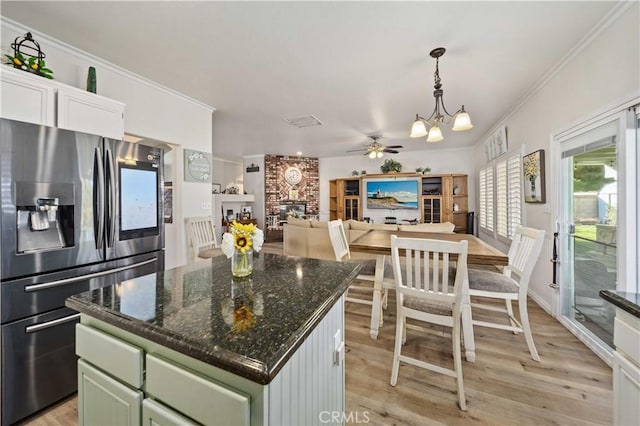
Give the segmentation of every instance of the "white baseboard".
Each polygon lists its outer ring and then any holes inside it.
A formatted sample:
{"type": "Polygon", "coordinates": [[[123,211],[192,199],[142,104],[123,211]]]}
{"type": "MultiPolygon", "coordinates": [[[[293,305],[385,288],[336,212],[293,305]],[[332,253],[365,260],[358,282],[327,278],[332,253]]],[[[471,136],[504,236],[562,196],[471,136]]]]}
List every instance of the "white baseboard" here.
{"type": "Polygon", "coordinates": [[[589,334],[572,322],[567,318],[563,316],[559,316],[557,320],[593,352],[609,366],[612,367],[613,355],[612,349],[593,338],[589,334]]]}
{"type": "MultiPolygon", "coordinates": [[[[586,332],[578,327],[567,318],[562,316],[555,317],[555,319],[566,328],[593,352],[607,364],[611,367],[612,365],[612,353],[610,348],[599,341],[593,338],[586,332]]],[[[534,292],[530,291],[527,293],[530,298],[551,316],[554,316],[551,312],[551,305],[543,298],[534,292]]]]}
{"type": "Polygon", "coordinates": [[[542,297],[534,292],[529,288],[528,295],[537,304],[550,315],[552,316],[551,305],[542,297]]]}

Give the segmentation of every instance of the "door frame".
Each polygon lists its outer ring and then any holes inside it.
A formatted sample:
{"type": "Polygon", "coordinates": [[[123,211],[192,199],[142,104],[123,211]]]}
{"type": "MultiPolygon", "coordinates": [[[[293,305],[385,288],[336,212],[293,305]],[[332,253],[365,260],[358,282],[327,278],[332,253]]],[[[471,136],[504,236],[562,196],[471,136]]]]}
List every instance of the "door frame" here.
{"type": "Polygon", "coordinates": [[[614,120],[618,120],[618,138],[616,145],[618,160],[618,215],[617,220],[624,232],[617,231],[617,289],[624,291],[637,291],[638,266],[636,261],[638,254],[638,197],[636,188],[640,175],[637,171],[640,153],[637,147],[636,112],[634,108],[640,104],[640,96],[634,96],[627,101],[609,106],[551,135],[550,140],[551,166],[557,190],[554,195],[552,213],[553,223],[550,229],[559,232],[559,274],[558,286],[553,290],[552,315],[589,348],[608,364],[612,365],[612,349],[583,330],[562,314],[562,308],[566,296],[563,291],[566,285],[567,280],[571,279],[571,261],[566,259],[568,251],[568,226],[563,210],[567,176],[563,175],[562,143],[614,120]]]}

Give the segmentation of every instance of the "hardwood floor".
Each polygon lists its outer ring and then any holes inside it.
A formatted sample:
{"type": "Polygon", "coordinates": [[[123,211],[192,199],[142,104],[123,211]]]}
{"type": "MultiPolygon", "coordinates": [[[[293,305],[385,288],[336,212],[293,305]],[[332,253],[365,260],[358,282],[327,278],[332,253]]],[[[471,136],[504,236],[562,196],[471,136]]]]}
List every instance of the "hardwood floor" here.
{"type": "MultiPolygon", "coordinates": [[[[389,307],[385,313],[385,322],[376,341],[369,339],[369,306],[347,304],[346,327],[346,410],[360,413],[360,419],[366,413],[372,424],[396,425],[420,424],[565,425],[612,424],[612,370],[562,326],[531,301],[529,307],[534,337],[541,359],[539,363],[531,359],[523,336],[504,331],[475,327],[476,363],[463,362],[464,382],[468,411],[464,413],[457,408],[455,382],[452,378],[402,363],[396,388],[389,386],[395,329],[395,301],[390,293],[389,307]]],[[[453,364],[450,337],[409,329],[403,353],[441,361],[442,365],[451,368],[453,364]]]]}
{"type": "MultiPolygon", "coordinates": [[[[523,336],[488,328],[475,327],[476,363],[462,362],[468,411],[463,413],[456,406],[455,379],[402,363],[396,388],[389,386],[395,329],[395,299],[391,293],[378,340],[369,339],[369,306],[346,303],[346,416],[350,424],[367,423],[374,425],[477,424],[502,425],[589,425],[612,424],[612,370],[559,323],[533,302],[528,303],[534,338],[542,360],[538,363],[531,359],[523,336]]],[[[403,352],[439,361],[446,366],[452,366],[450,337],[439,335],[438,329],[427,332],[409,329],[403,352]]],[[[77,421],[77,398],[73,397],[24,423],[30,425],[75,425],[77,421]]],[[[278,253],[283,243],[266,243],[264,251],[278,253]]]]}

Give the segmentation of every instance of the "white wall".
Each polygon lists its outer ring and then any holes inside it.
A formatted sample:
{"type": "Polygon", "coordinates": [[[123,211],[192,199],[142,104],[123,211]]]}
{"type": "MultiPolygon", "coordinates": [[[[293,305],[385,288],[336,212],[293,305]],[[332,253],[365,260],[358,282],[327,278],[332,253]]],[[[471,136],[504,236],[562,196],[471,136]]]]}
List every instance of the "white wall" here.
{"type": "MultiPolygon", "coordinates": [[[[553,210],[549,203],[556,201],[555,171],[551,165],[551,135],[579,120],[585,120],[604,107],[628,101],[640,94],[639,42],[640,38],[638,2],[624,11],[623,15],[615,19],[573,56],[535,92],[495,126],[507,125],[509,152],[517,150],[524,144],[526,154],[539,149],[545,149],[546,190],[547,204],[524,204],[524,225],[546,230],[546,241],[540,258],[531,278],[530,293],[543,308],[550,312],[555,293],[549,286],[552,279],[552,264],[548,261],[552,256],[552,237],[555,219],[551,214],[553,210]]],[[[473,153],[475,176],[487,163],[480,140],[473,153]]],[[[504,248],[498,241],[480,234],[485,240],[499,248],[504,248]]]]}
{"type": "Polygon", "coordinates": [[[184,224],[185,217],[209,215],[211,210],[202,210],[202,202],[210,202],[211,187],[207,184],[183,182],[183,164],[182,149],[187,148],[211,153],[212,149],[212,118],[213,108],[129,72],[92,55],[88,52],[84,52],[39,32],[2,17],[1,40],[0,47],[4,53],[10,51],[10,44],[15,38],[30,31],[46,53],[47,66],[53,70],[56,81],[80,88],[85,88],[88,66],[96,67],[98,94],[120,101],[125,103],[125,132],[180,145],[173,154],[174,188],[174,223],[165,225],[166,268],[185,264],[188,244],[184,224]]]}
{"type": "Polygon", "coordinates": [[[244,183],[245,191],[249,194],[255,194],[255,200],[253,204],[252,216],[258,221],[258,225],[262,230],[266,229],[265,216],[265,168],[264,155],[258,155],[256,156],[251,156],[243,157],[244,183]],[[257,172],[246,173],[246,168],[252,164],[259,166],[259,171],[257,172]]]}
{"type": "MultiPolygon", "coordinates": [[[[363,155],[326,158],[319,158],[320,197],[320,220],[329,220],[329,180],[337,178],[343,178],[351,176],[353,170],[361,171],[366,170],[368,174],[381,174],[380,167],[386,158],[391,158],[401,163],[403,172],[414,172],[417,167],[431,167],[431,174],[447,174],[454,173],[469,174],[469,211],[475,211],[475,193],[476,189],[472,149],[446,149],[447,138],[445,134],[445,140],[439,143],[444,148],[435,150],[413,151],[408,152],[404,151],[396,154],[373,160],[363,155]]],[[[373,211],[369,210],[364,216],[372,217],[376,223],[384,223],[384,216],[394,216],[401,220],[419,217],[419,213],[411,210],[392,210],[373,211]]]]}

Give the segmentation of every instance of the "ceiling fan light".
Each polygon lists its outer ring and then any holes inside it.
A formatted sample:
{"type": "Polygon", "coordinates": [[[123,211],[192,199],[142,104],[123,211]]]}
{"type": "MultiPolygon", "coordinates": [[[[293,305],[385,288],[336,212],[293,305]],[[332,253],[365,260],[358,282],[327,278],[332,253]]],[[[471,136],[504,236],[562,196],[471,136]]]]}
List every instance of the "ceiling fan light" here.
{"type": "Polygon", "coordinates": [[[437,125],[435,125],[429,130],[428,135],[426,141],[429,142],[438,142],[443,140],[444,138],[440,129],[437,125]]]}
{"type": "Polygon", "coordinates": [[[375,159],[376,157],[376,153],[375,151],[371,151],[368,155],[369,158],[371,159],[375,159]]]}
{"type": "Polygon", "coordinates": [[[377,159],[378,158],[381,158],[383,156],[383,152],[382,151],[378,151],[376,154],[377,159]]]}
{"type": "Polygon", "coordinates": [[[473,128],[470,118],[469,114],[464,110],[464,105],[461,109],[455,116],[454,124],[452,128],[453,131],[464,131],[473,128]]]}
{"type": "Polygon", "coordinates": [[[416,119],[413,124],[411,130],[410,137],[413,138],[423,137],[427,135],[427,131],[425,125],[425,124],[416,114],[416,119]]]}

